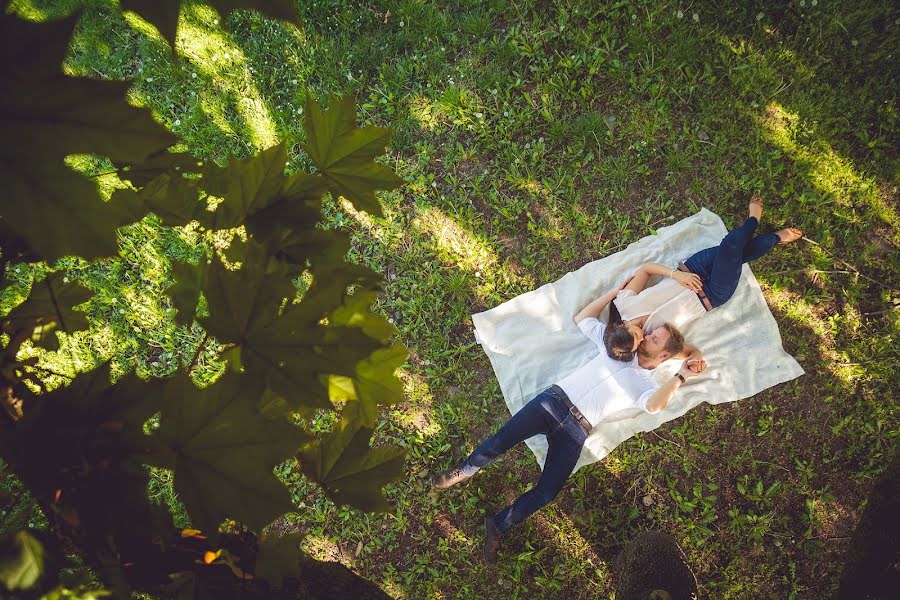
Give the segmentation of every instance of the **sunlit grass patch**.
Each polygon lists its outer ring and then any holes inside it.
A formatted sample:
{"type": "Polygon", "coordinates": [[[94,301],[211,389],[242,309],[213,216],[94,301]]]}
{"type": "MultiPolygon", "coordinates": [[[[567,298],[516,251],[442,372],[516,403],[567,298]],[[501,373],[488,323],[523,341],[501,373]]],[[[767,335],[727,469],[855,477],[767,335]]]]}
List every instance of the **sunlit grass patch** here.
{"type": "MultiPolygon", "coordinates": [[[[769,140],[781,149],[794,161],[809,172],[808,179],[829,201],[835,201],[844,208],[831,207],[839,218],[861,227],[867,224],[863,216],[857,212],[859,208],[871,208],[879,219],[893,228],[895,241],[899,240],[897,231],[900,224],[896,210],[887,203],[878,187],[874,178],[861,176],[856,170],[850,160],[838,154],[827,141],[816,137],[815,131],[796,114],[784,108],[780,103],[773,101],[768,104],[760,122],[769,140]]],[[[823,204],[822,209],[828,208],[828,204],[823,204]]]]}

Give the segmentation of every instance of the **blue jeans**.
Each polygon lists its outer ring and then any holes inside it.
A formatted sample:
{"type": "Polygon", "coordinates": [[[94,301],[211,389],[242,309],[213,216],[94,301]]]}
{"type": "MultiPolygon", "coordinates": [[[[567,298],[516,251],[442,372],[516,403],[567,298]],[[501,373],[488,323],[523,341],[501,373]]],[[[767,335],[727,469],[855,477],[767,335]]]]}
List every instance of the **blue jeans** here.
{"type": "Polygon", "coordinates": [[[741,226],[729,232],[718,246],[705,249],[698,252],[685,261],[685,265],[691,272],[700,276],[703,281],[703,290],[714,308],[727,302],[736,290],[744,263],[750,262],[768,253],[779,242],[779,237],[773,232],[754,237],[753,236],[759,224],[755,217],[749,217],[741,226]]]}
{"type": "Polygon", "coordinates": [[[538,483],[492,518],[499,532],[504,533],[555,498],[572,472],[579,457],[587,435],[583,427],[569,412],[563,400],[565,394],[560,387],[554,385],[539,394],[508,420],[497,433],[483,441],[462,464],[462,470],[471,475],[517,444],[537,434],[545,434],[549,447],[544,468],[538,483]]]}

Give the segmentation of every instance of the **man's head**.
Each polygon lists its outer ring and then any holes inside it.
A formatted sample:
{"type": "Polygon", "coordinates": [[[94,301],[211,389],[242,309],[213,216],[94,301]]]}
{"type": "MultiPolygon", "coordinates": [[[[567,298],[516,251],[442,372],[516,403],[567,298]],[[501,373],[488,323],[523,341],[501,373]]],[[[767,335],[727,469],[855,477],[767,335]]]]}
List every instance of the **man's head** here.
{"type": "Polygon", "coordinates": [[[669,323],[666,323],[644,335],[642,340],[637,347],[637,352],[640,362],[646,364],[658,365],[681,352],[684,347],[684,338],[680,331],[669,323]]]}

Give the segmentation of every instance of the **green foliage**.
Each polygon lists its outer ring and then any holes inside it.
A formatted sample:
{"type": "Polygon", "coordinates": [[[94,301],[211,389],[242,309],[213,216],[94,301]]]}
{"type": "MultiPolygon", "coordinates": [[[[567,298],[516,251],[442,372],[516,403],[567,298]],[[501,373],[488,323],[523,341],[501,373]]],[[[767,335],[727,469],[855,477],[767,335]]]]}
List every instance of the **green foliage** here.
{"type": "Polygon", "coordinates": [[[344,196],[359,209],[381,216],[382,212],[373,192],[378,189],[389,190],[399,187],[403,182],[389,167],[375,163],[372,158],[383,153],[391,131],[380,127],[355,128],[355,98],[348,96],[341,100],[333,97],[330,102],[331,110],[324,113],[311,97],[306,98],[305,113],[311,116],[304,123],[307,138],[306,151],[328,181],[332,193],[336,196],[344,196]]]}
{"type": "MultiPolygon", "coordinates": [[[[397,329],[372,311],[380,279],[373,271],[347,262],[348,235],[318,227],[324,195],[356,177],[351,199],[377,210],[374,190],[395,187],[402,181],[372,159],[383,152],[390,131],[380,128],[356,128],[353,98],[334,99],[326,112],[310,101],[305,127],[318,131],[340,122],[338,133],[316,145],[321,155],[333,157],[326,173],[284,175],[288,158],[284,143],[223,167],[166,149],[176,138],[124,101],[126,85],[64,77],[59,68],[75,18],[49,24],[31,24],[3,15],[4,47],[17,62],[6,61],[3,78],[21,84],[28,105],[13,99],[0,106],[14,143],[24,145],[29,165],[4,161],[4,179],[19,177],[3,200],[0,227],[17,235],[2,238],[3,262],[111,254],[117,226],[155,213],[164,226],[218,232],[244,227],[248,237],[227,249],[228,267],[218,256],[192,264],[174,262],[168,294],[180,325],[202,326],[207,334],[187,366],[167,381],[143,381],[131,373],[113,383],[108,363],[50,392],[38,393],[21,386],[26,380],[43,389],[41,358],[18,359],[26,337],[48,347],[55,328],[71,334],[94,323],[74,306],[94,303],[94,295],[60,268],[34,284],[27,299],[1,319],[9,340],[2,352],[3,396],[8,421],[1,422],[0,453],[53,521],[57,535],[72,541],[115,594],[124,595],[130,586],[150,590],[172,573],[185,596],[210,589],[218,575],[195,567],[222,559],[231,586],[254,576],[241,561],[247,549],[216,550],[219,526],[230,520],[256,534],[293,507],[290,493],[272,470],[301,451],[308,455],[322,451],[324,467],[309,473],[336,501],[374,510],[389,510],[380,488],[401,476],[405,451],[396,447],[369,447],[379,405],[397,403],[403,395],[394,371],[406,361],[406,349],[390,341],[397,329]],[[74,152],[106,155],[130,187],[119,187],[106,205],[86,178],[62,165],[62,158],[74,152]],[[193,524],[206,535],[177,533],[168,507],[148,501],[148,465],[173,470],[175,489],[193,524]],[[336,410],[325,382],[340,379],[348,392],[333,397],[344,414],[340,432],[317,439],[300,425],[316,409],[336,410]],[[209,338],[231,367],[216,381],[198,390],[191,373],[209,338]],[[90,191],[63,198],[35,184],[38,169],[47,181],[84,182],[90,191]],[[308,283],[299,295],[293,280],[304,275],[308,283]],[[34,72],[26,78],[17,71],[23,67],[34,72]]],[[[297,540],[289,537],[262,545],[259,576],[279,588],[285,577],[296,577],[297,540]]],[[[160,22],[164,34],[173,38],[180,2],[122,4],[160,22]]],[[[224,1],[212,3],[224,12],[258,3],[224,1]]],[[[286,15],[287,3],[259,3],[271,14],[286,15]]],[[[25,585],[26,568],[19,566],[13,585],[25,585]]]]}
{"type": "Polygon", "coordinates": [[[118,206],[104,204],[91,181],[67,167],[62,161],[68,154],[95,153],[116,160],[139,163],[149,155],[173,144],[176,138],[153,120],[149,111],[130,106],[125,100],[129,84],[69,77],[62,73],[61,65],[76,18],[45,24],[27,23],[12,15],[4,14],[0,16],[0,76],[4,89],[16,91],[0,98],[0,122],[3,126],[5,142],[0,147],[0,177],[4,182],[0,239],[6,253],[13,249],[51,261],[67,254],[77,254],[87,258],[113,254],[116,249],[114,229],[128,221],[128,214],[118,206]]]}
{"type": "Polygon", "coordinates": [[[186,506],[194,525],[205,531],[215,531],[227,517],[235,518],[257,532],[280,515],[291,510],[290,494],[272,472],[272,468],[293,455],[310,437],[283,418],[267,419],[257,409],[264,389],[264,380],[228,372],[214,384],[198,391],[189,378],[182,375],[169,380],[162,394],[160,427],[156,434],[163,446],[161,464],[175,470],[175,489],[186,506]]]}
{"type": "Polygon", "coordinates": [[[310,478],[321,483],[335,502],[342,504],[346,503],[367,511],[388,511],[391,507],[379,492],[382,486],[403,476],[404,450],[394,447],[368,448],[373,429],[365,426],[360,418],[345,408],[345,418],[333,431],[320,437],[299,453],[303,472],[310,478]]]}
{"type": "MultiPolygon", "coordinates": [[[[155,26],[174,49],[182,0],[121,0],[122,10],[133,11],[155,26]]],[[[224,16],[237,9],[253,9],[258,10],[273,18],[286,20],[297,23],[296,9],[290,0],[211,0],[210,3],[224,16]]]]}
{"type": "Polygon", "coordinates": [[[72,308],[87,301],[92,295],[90,291],[76,282],[70,281],[61,271],[48,274],[43,280],[33,282],[31,291],[27,300],[12,310],[4,319],[4,331],[14,338],[18,332],[25,330],[31,332],[31,338],[33,342],[51,350],[59,348],[54,330],[58,329],[69,333],[87,328],[89,324],[85,314],[72,308]]]}
{"type": "Polygon", "coordinates": [[[288,534],[277,538],[266,538],[260,544],[255,569],[256,576],[266,581],[274,588],[281,588],[285,578],[290,577],[295,573],[302,556],[300,545],[303,536],[299,534],[288,534]]]}
{"type": "Polygon", "coordinates": [[[44,551],[41,543],[25,530],[0,536],[0,583],[8,591],[26,590],[36,583],[44,568],[44,551]]]}

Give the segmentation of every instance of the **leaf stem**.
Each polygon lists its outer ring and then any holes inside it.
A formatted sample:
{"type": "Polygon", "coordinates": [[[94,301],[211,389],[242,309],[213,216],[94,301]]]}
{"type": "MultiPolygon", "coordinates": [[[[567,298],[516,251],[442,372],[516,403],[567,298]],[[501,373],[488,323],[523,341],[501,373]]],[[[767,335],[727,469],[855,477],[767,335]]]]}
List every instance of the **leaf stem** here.
{"type": "Polygon", "coordinates": [[[193,368],[198,360],[202,349],[209,338],[209,333],[205,332],[204,338],[199,344],[195,353],[187,369],[187,372],[190,373],[193,368]]]}

